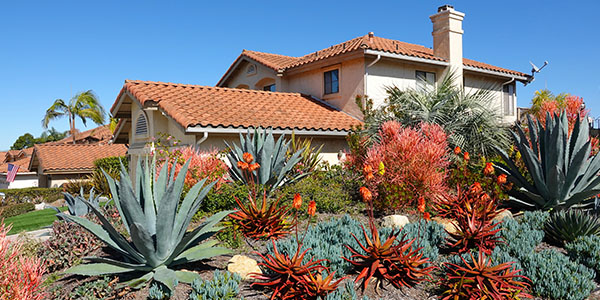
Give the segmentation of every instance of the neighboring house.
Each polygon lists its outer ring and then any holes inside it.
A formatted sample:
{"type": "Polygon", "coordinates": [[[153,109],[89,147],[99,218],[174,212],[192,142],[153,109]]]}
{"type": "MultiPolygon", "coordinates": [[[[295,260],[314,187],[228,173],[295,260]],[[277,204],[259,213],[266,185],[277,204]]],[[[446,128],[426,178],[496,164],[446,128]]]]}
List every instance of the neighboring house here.
{"type": "Polygon", "coordinates": [[[447,72],[452,71],[457,75],[456,84],[464,87],[467,92],[479,89],[489,89],[494,99],[493,105],[506,123],[512,123],[517,120],[516,100],[516,82],[526,83],[532,79],[529,75],[469,59],[463,58],[462,27],[464,14],[447,5],[439,8],[438,13],[430,17],[433,24],[433,49],[422,46],[376,36],[372,33],[299,57],[295,57],[244,50],[216,85],[220,87],[275,91],[280,92],[296,92],[311,95],[355,116],[361,117],[359,107],[354,103],[357,96],[369,96],[376,106],[381,105],[387,96],[385,91],[387,87],[395,86],[401,89],[418,88],[428,82],[439,82],[447,72]]]}
{"type": "Polygon", "coordinates": [[[38,186],[38,180],[37,173],[29,171],[29,164],[32,156],[33,148],[28,148],[21,150],[12,150],[5,152],[0,152],[0,159],[3,161],[0,165],[0,188],[5,189],[36,187],[38,186]],[[9,163],[14,165],[19,166],[17,173],[13,182],[7,182],[6,180],[9,163]]]}
{"type": "Polygon", "coordinates": [[[69,143],[56,145],[48,144],[43,144],[35,145],[30,161],[28,169],[34,171],[37,177],[39,187],[59,187],[70,180],[81,179],[95,171],[93,162],[98,159],[113,156],[121,156],[125,155],[127,150],[125,146],[120,144],[70,144],[69,143]]]}
{"type": "MultiPolygon", "coordinates": [[[[104,125],[98,127],[81,132],[77,132],[75,135],[75,144],[109,144],[112,137],[112,133],[109,128],[109,125],[104,125]]],[[[47,144],[66,144],[73,143],[73,136],[68,136],[58,141],[46,143],[47,144]]]]}
{"type": "Polygon", "coordinates": [[[300,57],[294,57],[244,50],[227,71],[215,87],[158,82],[127,80],[111,109],[113,116],[120,119],[114,137],[114,142],[128,144],[133,166],[138,157],[151,152],[152,138],[163,132],[181,140],[184,145],[195,145],[202,149],[224,149],[223,140],[237,141],[239,132],[244,133],[251,127],[272,127],[276,134],[295,132],[298,136],[311,138],[316,145],[324,145],[322,158],[330,162],[337,162],[339,153],[347,149],[345,138],[352,126],[363,124],[360,110],[355,101],[357,96],[369,96],[377,106],[384,103],[386,87],[396,86],[402,89],[419,88],[429,83],[435,84],[449,72],[455,72],[457,85],[464,86],[466,90],[489,89],[494,96],[494,105],[503,117],[503,122],[514,122],[516,118],[516,82],[527,82],[532,79],[526,74],[467,59],[462,57],[462,22],[464,15],[449,6],[439,7],[438,13],[430,17],[433,23],[433,50],[422,46],[376,37],[373,33],[300,57]]]}

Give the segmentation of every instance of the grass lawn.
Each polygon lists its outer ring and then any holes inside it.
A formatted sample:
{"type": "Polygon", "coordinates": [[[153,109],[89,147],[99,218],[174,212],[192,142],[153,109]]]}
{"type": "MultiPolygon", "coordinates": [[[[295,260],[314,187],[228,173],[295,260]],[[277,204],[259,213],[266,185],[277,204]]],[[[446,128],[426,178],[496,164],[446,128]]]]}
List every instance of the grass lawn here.
{"type": "MultiPolygon", "coordinates": [[[[9,234],[14,234],[19,233],[25,231],[30,231],[39,229],[43,227],[51,225],[57,218],[55,215],[56,211],[52,209],[45,209],[43,210],[33,211],[20,215],[8,218],[4,220],[5,225],[12,224],[12,228],[9,234]]],[[[62,211],[67,211],[67,206],[58,208],[62,211]]]]}

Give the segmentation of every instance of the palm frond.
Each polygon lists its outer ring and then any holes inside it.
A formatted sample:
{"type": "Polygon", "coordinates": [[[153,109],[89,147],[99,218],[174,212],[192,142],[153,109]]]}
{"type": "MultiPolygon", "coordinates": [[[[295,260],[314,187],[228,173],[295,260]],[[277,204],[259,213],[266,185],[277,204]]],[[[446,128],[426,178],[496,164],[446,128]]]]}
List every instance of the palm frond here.
{"type": "Polygon", "coordinates": [[[42,120],[42,125],[44,129],[48,128],[48,126],[49,122],[55,119],[68,115],[69,109],[69,108],[62,99],[58,99],[54,101],[54,102],[47,110],[42,120]]]}

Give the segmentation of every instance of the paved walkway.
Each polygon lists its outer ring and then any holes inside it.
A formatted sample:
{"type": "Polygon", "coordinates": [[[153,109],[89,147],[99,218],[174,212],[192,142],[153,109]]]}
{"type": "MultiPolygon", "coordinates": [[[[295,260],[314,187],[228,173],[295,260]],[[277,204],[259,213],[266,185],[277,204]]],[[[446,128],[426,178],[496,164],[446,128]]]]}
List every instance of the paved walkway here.
{"type": "Polygon", "coordinates": [[[42,228],[44,229],[34,230],[36,231],[25,232],[18,234],[9,235],[7,238],[12,241],[13,240],[17,239],[20,235],[26,235],[30,237],[31,238],[36,239],[41,242],[43,242],[49,239],[51,235],[52,229],[53,228],[42,228]]]}

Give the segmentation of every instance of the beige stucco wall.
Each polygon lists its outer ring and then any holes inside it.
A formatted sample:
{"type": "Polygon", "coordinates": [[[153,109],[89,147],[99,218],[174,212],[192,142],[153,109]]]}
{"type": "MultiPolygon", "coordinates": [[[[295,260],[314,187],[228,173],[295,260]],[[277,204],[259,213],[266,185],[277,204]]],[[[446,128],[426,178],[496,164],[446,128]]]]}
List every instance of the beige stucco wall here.
{"type": "Polygon", "coordinates": [[[242,61],[237,68],[228,79],[226,83],[226,87],[233,88],[245,88],[257,90],[262,90],[265,85],[269,85],[275,83],[277,91],[280,91],[278,81],[280,80],[276,75],[275,71],[259,63],[244,61],[242,61]],[[247,71],[250,64],[255,65],[255,72],[249,73],[247,71]]]}
{"type": "Polygon", "coordinates": [[[64,184],[70,181],[71,180],[78,180],[83,178],[87,175],[90,175],[86,173],[84,174],[57,174],[49,175],[48,186],[46,187],[59,187],[64,184]]]}
{"type": "Polygon", "coordinates": [[[511,124],[515,122],[517,117],[516,114],[517,101],[516,92],[513,102],[514,114],[505,116],[504,114],[503,91],[503,84],[509,80],[488,76],[484,76],[477,74],[464,74],[465,92],[468,93],[474,93],[482,89],[489,90],[491,100],[490,107],[494,109],[499,117],[501,117],[502,122],[506,124],[511,124]]]}
{"type": "Polygon", "coordinates": [[[10,189],[23,188],[38,187],[38,178],[37,174],[25,175],[20,175],[18,174],[13,182],[6,182],[6,175],[0,176],[0,189],[10,189]]]}

